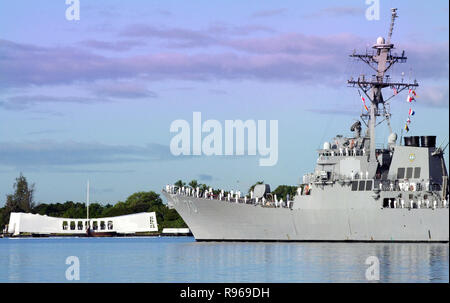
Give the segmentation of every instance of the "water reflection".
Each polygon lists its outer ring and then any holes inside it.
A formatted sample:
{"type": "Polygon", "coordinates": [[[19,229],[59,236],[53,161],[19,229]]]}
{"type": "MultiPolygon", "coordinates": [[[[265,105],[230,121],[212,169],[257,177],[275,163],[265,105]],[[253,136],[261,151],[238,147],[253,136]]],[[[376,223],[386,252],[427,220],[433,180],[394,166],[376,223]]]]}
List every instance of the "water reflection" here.
{"type": "Polygon", "coordinates": [[[191,238],[107,238],[103,239],[63,238],[48,239],[0,239],[0,254],[7,257],[0,258],[0,282],[65,282],[66,258],[73,255],[79,257],[80,263],[81,282],[366,282],[365,273],[369,265],[364,264],[368,256],[377,256],[380,262],[380,282],[449,282],[449,244],[330,243],[240,243],[196,242],[191,238]]]}

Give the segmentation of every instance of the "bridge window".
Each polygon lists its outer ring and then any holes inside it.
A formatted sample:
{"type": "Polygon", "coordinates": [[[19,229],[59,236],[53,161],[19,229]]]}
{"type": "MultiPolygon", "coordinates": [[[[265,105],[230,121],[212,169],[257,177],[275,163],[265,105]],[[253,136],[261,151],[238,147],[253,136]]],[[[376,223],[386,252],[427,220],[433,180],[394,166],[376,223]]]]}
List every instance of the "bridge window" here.
{"type": "Polygon", "coordinates": [[[352,191],[357,191],[358,185],[358,181],[352,181],[352,191]]]}
{"type": "Polygon", "coordinates": [[[105,222],[106,221],[101,221],[100,224],[100,228],[101,230],[105,230],[106,227],[105,222]]]}
{"type": "Polygon", "coordinates": [[[372,180],[368,180],[366,183],[366,189],[365,187],[366,191],[368,191],[372,190],[372,182],[373,182],[372,180]]]}
{"type": "Polygon", "coordinates": [[[83,222],[82,221],[78,221],[77,226],[78,230],[83,230],[83,222]]]}
{"type": "Polygon", "coordinates": [[[405,176],[405,168],[398,168],[397,174],[397,178],[399,179],[403,179],[405,176]]]}
{"type": "Polygon", "coordinates": [[[67,221],[63,221],[62,225],[62,229],[65,230],[69,229],[68,228],[68,222],[67,221]]]}
{"type": "Polygon", "coordinates": [[[414,170],[414,178],[418,178],[416,179],[420,178],[421,168],[419,167],[415,167],[414,170]]]}
{"type": "Polygon", "coordinates": [[[413,169],[412,167],[408,167],[406,171],[406,177],[407,179],[411,179],[413,174],[413,169]]]}
{"type": "Polygon", "coordinates": [[[108,221],[108,230],[112,230],[113,228],[113,221],[108,221]]]}
{"type": "Polygon", "coordinates": [[[70,228],[71,230],[75,230],[76,225],[75,222],[76,221],[71,221],[70,224],[70,228]]]}
{"type": "Polygon", "coordinates": [[[93,221],[93,230],[98,230],[98,221],[93,221]]]}
{"type": "Polygon", "coordinates": [[[359,191],[363,191],[365,188],[365,183],[367,182],[363,181],[360,181],[359,184],[359,188],[358,189],[359,191]]]}

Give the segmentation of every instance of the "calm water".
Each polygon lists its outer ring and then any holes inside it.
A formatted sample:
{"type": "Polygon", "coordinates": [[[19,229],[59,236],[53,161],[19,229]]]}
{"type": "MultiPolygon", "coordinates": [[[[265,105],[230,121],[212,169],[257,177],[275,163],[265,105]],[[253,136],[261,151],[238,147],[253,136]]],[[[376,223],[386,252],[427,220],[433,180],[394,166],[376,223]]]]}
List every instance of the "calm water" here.
{"type": "Polygon", "coordinates": [[[365,273],[369,265],[364,264],[368,256],[377,256],[380,263],[380,282],[449,282],[449,244],[402,244],[332,243],[209,243],[195,242],[193,238],[163,238],[44,238],[0,239],[0,282],[66,282],[65,273],[68,266],[65,262],[68,256],[78,256],[80,263],[80,282],[366,282],[365,273]]]}

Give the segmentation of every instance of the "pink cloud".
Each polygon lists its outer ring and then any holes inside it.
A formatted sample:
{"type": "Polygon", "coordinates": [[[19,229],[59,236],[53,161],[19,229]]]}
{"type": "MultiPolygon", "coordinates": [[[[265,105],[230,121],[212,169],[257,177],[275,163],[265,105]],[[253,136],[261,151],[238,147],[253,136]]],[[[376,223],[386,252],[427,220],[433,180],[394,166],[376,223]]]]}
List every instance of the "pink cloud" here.
{"type": "MultiPolygon", "coordinates": [[[[158,35],[168,36],[177,41],[186,34],[219,47],[214,52],[202,50],[192,51],[164,51],[124,57],[108,57],[75,47],[42,47],[0,40],[0,85],[4,87],[19,87],[33,85],[69,84],[76,82],[91,82],[104,79],[111,80],[144,78],[150,80],[180,79],[193,80],[228,79],[248,79],[282,81],[294,81],[312,84],[319,79],[321,83],[335,84],[337,80],[345,83],[343,78],[357,75],[344,74],[349,54],[355,45],[365,45],[364,40],[352,35],[344,34],[325,37],[307,36],[299,33],[279,34],[268,37],[252,38],[237,38],[224,37],[214,40],[203,40],[203,33],[171,31],[162,33],[157,31],[158,35]]],[[[418,80],[430,79],[448,79],[448,43],[442,44],[435,43],[422,46],[400,45],[410,51],[406,53],[418,80]]],[[[152,94],[148,90],[134,91],[115,91],[116,94],[152,94]]],[[[397,65],[396,73],[403,68],[408,71],[407,66],[397,65]]]]}

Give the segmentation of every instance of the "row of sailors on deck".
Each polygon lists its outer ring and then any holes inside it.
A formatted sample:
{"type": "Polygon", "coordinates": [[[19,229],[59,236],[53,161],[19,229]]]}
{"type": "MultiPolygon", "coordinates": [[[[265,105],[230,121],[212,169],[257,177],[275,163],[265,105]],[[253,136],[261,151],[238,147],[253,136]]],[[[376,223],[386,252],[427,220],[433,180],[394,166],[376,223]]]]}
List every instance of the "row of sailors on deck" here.
{"type": "MultiPolygon", "coordinates": [[[[396,190],[403,191],[419,191],[423,188],[423,184],[415,182],[410,182],[406,181],[398,183],[398,187],[396,189],[395,183],[391,181],[389,184],[384,183],[384,184],[380,182],[378,186],[380,190],[388,190],[392,191],[396,190]]],[[[354,180],[358,178],[359,174],[352,171],[351,174],[351,179],[354,180]]],[[[425,182],[425,186],[424,190],[429,190],[431,189],[429,180],[425,182]]],[[[367,170],[365,173],[366,178],[365,179],[369,179],[369,174],[367,170]]]]}
{"type": "MultiPolygon", "coordinates": [[[[423,208],[430,208],[434,209],[438,207],[438,203],[436,199],[431,203],[428,198],[425,200],[418,200],[416,204],[418,209],[423,208]]],[[[398,202],[396,199],[389,199],[389,208],[405,208],[405,201],[401,198],[398,202]]],[[[446,199],[443,199],[441,204],[442,208],[446,208],[448,204],[446,199]]],[[[413,200],[410,200],[409,205],[410,208],[414,208],[415,204],[413,200]]]]}
{"type": "MultiPolygon", "coordinates": [[[[217,198],[219,200],[225,199],[226,201],[240,203],[238,202],[248,203],[246,202],[254,200],[255,204],[259,204],[266,205],[268,202],[265,197],[259,198],[254,196],[254,192],[250,190],[250,199],[245,194],[242,200],[241,195],[241,191],[236,191],[235,193],[232,189],[226,196],[224,190],[221,190],[217,198]]],[[[183,187],[176,189],[176,187],[172,185],[166,185],[166,191],[172,193],[183,195],[193,196],[199,198],[205,198],[213,200],[215,196],[214,195],[212,188],[210,188],[203,193],[201,193],[199,187],[194,188],[188,187],[183,187]]],[[[276,195],[274,195],[274,203],[276,207],[286,207],[287,204],[282,199],[278,200],[276,195]]]]}
{"type": "Polygon", "coordinates": [[[392,191],[396,190],[403,191],[421,191],[422,189],[426,190],[430,190],[430,182],[427,181],[425,184],[425,188],[423,188],[423,184],[414,182],[402,182],[398,183],[398,187],[396,189],[395,183],[391,181],[388,185],[389,186],[386,186],[381,183],[379,185],[379,189],[382,190],[388,190],[392,191]]]}
{"type": "MultiPolygon", "coordinates": [[[[348,147],[344,148],[340,147],[339,150],[339,152],[332,150],[331,151],[331,156],[354,156],[361,155],[361,153],[358,153],[359,149],[358,151],[355,147],[349,149],[348,147]]],[[[364,148],[359,151],[362,151],[362,154],[364,156],[366,155],[366,151],[365,148],[364,148]]]]}
{"type": "MultiPolygon", "coordinates": [[[[174,194],[187,195],[191,196],[200,197],[200,187],[193,188],[189,187],[178,187],[174,185],[166,185],[166,191],[174,194]]],[[[212,195],[212,188],[210,188],[206,191],[205,191],[204,195],[208,194],[208,193],[212,195]]]]}

